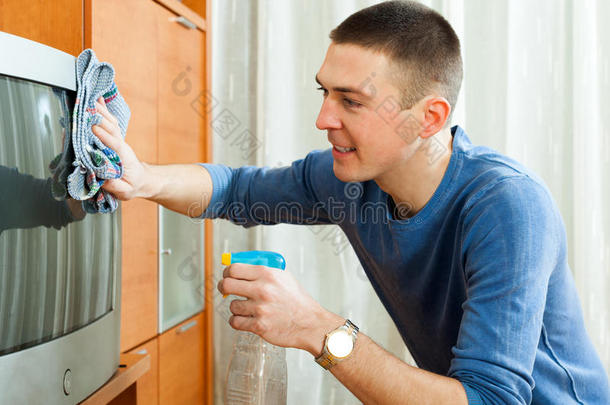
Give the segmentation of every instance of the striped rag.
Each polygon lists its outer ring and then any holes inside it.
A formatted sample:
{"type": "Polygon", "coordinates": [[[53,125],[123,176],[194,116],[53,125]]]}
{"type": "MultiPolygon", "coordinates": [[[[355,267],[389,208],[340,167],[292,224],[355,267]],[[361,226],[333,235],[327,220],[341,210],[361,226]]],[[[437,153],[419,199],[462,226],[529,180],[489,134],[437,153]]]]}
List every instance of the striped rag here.
{"type": "Polygon", "coordinates": [[[95,108],[95,102],[99,97],[103,96],[109,112],[116,117],[123,137],[125,137],[131,113],[125,101],[119,92],[114,81],[115,74],[113,68],[110,64],[98,61],[92,49],[86,49],[78,57],[76,63],[77,92],[72,119],[72,133],[71,138],[74,155],[73,170],[67,180],[69,194],[74,199],[83,201],[83,209],[89,213],[109,213],[115,211],[118,205],[116,198],[101,188],[105,180],[120,178],[123,170],[119,157],[113,150],[105,146],[92,132],[92,126],[101,123],[102,117],[95,108]]]}

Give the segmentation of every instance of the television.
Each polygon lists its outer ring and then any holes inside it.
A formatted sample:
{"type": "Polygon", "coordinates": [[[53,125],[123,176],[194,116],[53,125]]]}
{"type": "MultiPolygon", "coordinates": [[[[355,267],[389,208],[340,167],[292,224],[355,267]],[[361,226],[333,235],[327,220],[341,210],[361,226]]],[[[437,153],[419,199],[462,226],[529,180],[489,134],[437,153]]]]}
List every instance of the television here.
{"type": "Polygon", "coordinates": [[[75,57],[52,48],[0,31],[0,404],[73,404],[82,401],[111,378],[119,366],[120,322],[121,240],[120,209],[111,214],[85,214],[80,202],[69,198],[62,177],[71,166],[71,150],[63,145],[69,143],[71,132],[71,120],[76,91],[75,57]]]}

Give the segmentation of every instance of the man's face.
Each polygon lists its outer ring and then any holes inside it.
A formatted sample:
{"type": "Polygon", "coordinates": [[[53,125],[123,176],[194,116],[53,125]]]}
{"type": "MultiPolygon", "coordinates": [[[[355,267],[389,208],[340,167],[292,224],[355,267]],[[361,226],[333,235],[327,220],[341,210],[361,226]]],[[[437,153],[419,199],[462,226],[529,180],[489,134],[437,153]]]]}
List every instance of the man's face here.
{"type": "Polygon", "coordinates": [[[362,181],[380,179],[403,166],[413,154],[417,146],[416,142],[418,125],[409,110],[399,111],[400,91],[391,81],[391,75],[394,71],[390,61],[386,56],[355,45],[345,44],[331,44],[327,52],[326,57],[316,77],[324,94],[324,99],[316,124],[319,129],[327,131],[328,140],[333,146],[333,169],[337,178],[343,181],[362,181]]]}

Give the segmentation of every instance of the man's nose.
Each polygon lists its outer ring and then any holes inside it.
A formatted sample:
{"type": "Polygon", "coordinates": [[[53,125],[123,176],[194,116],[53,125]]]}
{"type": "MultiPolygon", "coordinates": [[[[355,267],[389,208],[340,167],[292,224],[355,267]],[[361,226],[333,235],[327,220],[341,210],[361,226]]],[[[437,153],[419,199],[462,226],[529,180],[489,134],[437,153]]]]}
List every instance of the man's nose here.
{"type": "Polygon", "coordinates": [[[336,110],[336,104],[329,98],[331,97],[326,97],[323,102],[322,106],[316,121],[316,127],[321,130],[336,129],[341,128],[341,120],[340,120],[336,110]]]}

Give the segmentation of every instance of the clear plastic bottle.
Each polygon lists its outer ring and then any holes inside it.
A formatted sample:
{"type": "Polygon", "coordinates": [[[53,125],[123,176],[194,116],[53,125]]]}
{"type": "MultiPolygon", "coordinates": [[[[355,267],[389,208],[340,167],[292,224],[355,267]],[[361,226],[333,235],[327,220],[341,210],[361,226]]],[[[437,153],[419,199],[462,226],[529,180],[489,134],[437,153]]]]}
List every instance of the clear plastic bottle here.
{"type": "MultiPolygon", "coordinates": [[[[287,370],[285,349],[268,343],[258,336],[248,332],[237,332],[235,338],[226,378],[225,396],[224,401],[226,405],[285,405],[287,400],[287,370]]],[[[245,263],[285,269],[285,260],[279,253],[264,251],[246,251],[248,252],[226,253],[222,254],[222,264],[227,265],[234,263],[245,263]]]]}
{"type": "Polygon", "coordinates": [[[273,346],[254,334],[245,332],[236,333],[233,352],[230,361],[226,380],[225,405],[285,405],[287,398],[287,369],[284,348],[273,346]]]}

